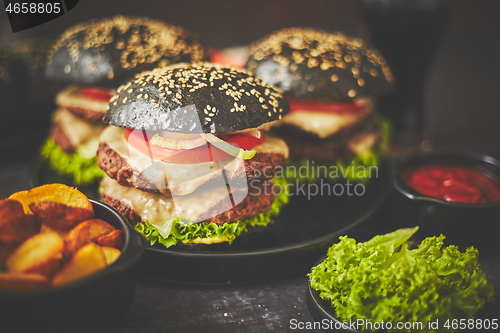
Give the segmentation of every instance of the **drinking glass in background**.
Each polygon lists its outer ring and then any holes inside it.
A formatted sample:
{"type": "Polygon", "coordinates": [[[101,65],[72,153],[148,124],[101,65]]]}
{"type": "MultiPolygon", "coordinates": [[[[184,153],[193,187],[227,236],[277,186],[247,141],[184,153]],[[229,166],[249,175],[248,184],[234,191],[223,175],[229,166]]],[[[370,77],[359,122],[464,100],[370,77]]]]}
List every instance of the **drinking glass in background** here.
{"type": "Polygon", "coordinates": [[[447,24],[451,5],[449,0],[361,0],[360,4],[366,36],[363,36],[385,57],[393,72],[395,79],[395,88],[391,94],[379,98],[379,112],[389,118],[393,123],[393,134],[392,149],[389,153],[397,154],[406,148],[414,148],[419,147],[423,149],[430,146],[429,138],[424,138],[424,89],[430,65],[440,43],[447,24]]]}

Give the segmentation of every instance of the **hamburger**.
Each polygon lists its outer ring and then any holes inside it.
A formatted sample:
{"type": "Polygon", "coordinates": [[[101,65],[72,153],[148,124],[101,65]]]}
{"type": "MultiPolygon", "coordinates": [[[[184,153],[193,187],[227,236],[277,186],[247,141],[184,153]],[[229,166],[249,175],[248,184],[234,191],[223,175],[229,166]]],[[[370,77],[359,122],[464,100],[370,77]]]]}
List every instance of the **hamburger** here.
{"type": "Polygon", "coordinates": [[[181,28],[146,18],[117,16],[110,18],[88,21],[69,28],[59,36],[49,52],[45,72],[47,78],[69,84],[56,95],[57,110],[53,113],[50,134],[41,151],[42,156],[49,161],[49,165],[60,174],[69,176],[70,182],[76,185],[88,184],[102,178],[105,174],[96,166],[96,152],[98,145],[98,139],[105,126],[102,119],[107,109],[114,88],[131,79],[139,72],[157,67],[179,62],[199,61],[207,57],[208,53],[197,37],[181,28]]]}
{"type": "Polygon", "coordinates": [[[289,198],[283,180],[278,177],[288,155],[288,148],[283,140],[264,134],[261,128],[271,122],[280,120],[288,111],[288,105],[279,92],[248,72],[208,63],[170,65],[141,73],[133,80],[119,87],[111,100],[103,121],[111,125],[101,134],[96,163],[107,175],[101,183],[101,200],[115,208],[130,220],[137,222],[136,229],[143,233],[152,243],[158,242],[168,247],[180,242],[210,244],[233,241],[240,234],[269,224],[289,198]]]}
{"type": "MultiPolygon", "coordinates": [[[[297,166],[315,167],[324,166],[328,167],[335,166],[342,171],[348,171],[344,174],[347,179],[363,179],[368,174],[357,170],[368,170],[360,167],[376,166],[387,144],[388,130],[387,123],[374,114],[374,97],[388,92],[392,86],[393,79],[390,69],[379,52],[370,47],[360,39],[347,36],[339,32],[335,33],[309,28],[287,28],[271,34],[250,45],[250,54],[246,67],[266,82],[280,89],[290,105],[290,113],[273,127],[273,131],[285,140],[290,148],[290,164],[297,166]]],[[[327,172],[324,176],[331,178],[342,176],[342,172],[327,172]]],[[[312,169],[307,173],[309,180],[314,180],[316,172],[312,169]]]]}

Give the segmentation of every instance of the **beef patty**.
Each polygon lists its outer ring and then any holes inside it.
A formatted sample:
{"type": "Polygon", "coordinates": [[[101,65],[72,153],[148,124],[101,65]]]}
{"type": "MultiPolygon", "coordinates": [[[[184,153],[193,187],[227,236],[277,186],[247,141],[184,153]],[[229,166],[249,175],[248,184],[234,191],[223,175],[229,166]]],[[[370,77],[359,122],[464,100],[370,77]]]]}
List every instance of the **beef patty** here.
{"type": "MultiPolygon", "coordinates": [[[[127,159],[105,142],[100,142],[97,154],[97,162],[99,167],[106,172],[108,176],[114,179],[122,186],[131,186],[143,191],[152,192],[160,192],[160,190],[146,178],[140,170],[129,164],[127,159]]],[[[263,181],[273,178],[285,164],[285,156],[275,153],[256,153],[252,160],[244,160],[245,166],[244,171],[248,181],[252,180],[263,181]]],[[[226,173],[229,181],[237,179],[243,176],[239,171],[233,173],[226,173]]],[[[161,190],[163,194],[169,196],[169,191],[161,190]]],[[[219,173],[216,177],[223,177],[219,173]]],[[[237,170],[243,172],[242,168],[237,170]]]]}

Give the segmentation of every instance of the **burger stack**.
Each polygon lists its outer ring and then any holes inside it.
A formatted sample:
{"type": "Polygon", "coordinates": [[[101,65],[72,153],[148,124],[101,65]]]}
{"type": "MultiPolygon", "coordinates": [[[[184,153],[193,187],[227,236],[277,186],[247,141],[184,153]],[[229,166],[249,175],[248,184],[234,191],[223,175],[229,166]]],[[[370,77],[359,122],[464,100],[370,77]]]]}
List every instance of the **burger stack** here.
{"type": "Polygon", "coordinates": [[[261,126],[281,119],[288,113],[288,106],[278,91],[247,72],[207,63],[194,63],[168,66],[141,73],[134,79],[119,87],[111,100],[104,121],[111,125],[101,135],[98,152],[98,164],[108,175],[101,183],[103,201],[115,208],[132,221],[138,222],[137,227],[152,243],[158,242],[168,247],[180,242],[209,244],[229,242],[242,233],[268,225],[288,198],[284,184],[275,177],[283,167],[288,156],[288,148],[283,140],[269,136],[261,130],[261,126]]]}

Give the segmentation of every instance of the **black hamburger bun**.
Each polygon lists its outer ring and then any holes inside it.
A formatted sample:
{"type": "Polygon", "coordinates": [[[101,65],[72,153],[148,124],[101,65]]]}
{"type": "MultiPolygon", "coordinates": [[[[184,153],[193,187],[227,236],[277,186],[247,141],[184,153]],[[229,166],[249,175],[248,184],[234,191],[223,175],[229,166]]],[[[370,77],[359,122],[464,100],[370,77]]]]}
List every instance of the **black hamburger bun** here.
{"type": "Polygon", "coordinates": [[[250,56],[246,66],[248,70],[252,71],[266,82],[281,89],[284,95],[298,98],[313,99],[345,100],[387,93],[391,89],[393,78],[389,68],[385,60],[378,51],[372,48],[361,39],[347,36],[339,32],[334,33],[311,28],[287,28],[268,35],[250,45],[250,56]]]}
{"type": "Polygon", "coordinates": [[[104,121],[112,125],[120,127],[191,134],[200,130],[192,124],[200,120],[203,133],[229,133],[257,127],[265,123],[281,119],[289,110],[288,105],[277,90],[251,74],[243,70],[239,70],[208,63],[188,64],[184,63],[156,69],[142,73],[125,85],[119,87],[110,102],[110,108],[107,112],[104,121]],[[193,106],[196,108],[196,112],[185,112],[193,106]]]}
{"type": "Polygon", "coordinates": [[[51,79],[87,85],[113,87],[129,80],[137,73],[160,66],[181,62],[201,61],[209,56],[207,50],[200,42],[197,36],[179,27],[166,24],[162,22],[146,18],[118,16],[111,18],[93,20],[76,25],[68,29],[59,36],[48,55],[46,71],[46,76],[51,79]]]}

